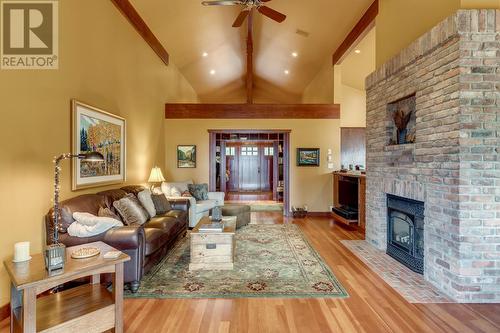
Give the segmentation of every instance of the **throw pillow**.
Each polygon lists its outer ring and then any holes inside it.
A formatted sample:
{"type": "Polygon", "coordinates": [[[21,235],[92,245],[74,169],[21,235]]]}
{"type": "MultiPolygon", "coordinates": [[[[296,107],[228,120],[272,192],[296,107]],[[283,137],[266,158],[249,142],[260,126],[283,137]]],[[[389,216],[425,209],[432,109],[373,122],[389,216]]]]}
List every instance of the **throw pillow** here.
{"type": "Polygon", "coordinates": [[[193,197],[189,191],[186,191],[182,193],[182,197],[186,197],[190,198],[188,197],[193,197]]]}
{"type": "Polygon", "coordinates": [[[196,200],[199,201],[204,200],[208,200],[208,184],[189,184],[188,187],[189,191],[196,200]]]}
{"type": "Polygon", "coordinates": [[[97,223],[97,217],[94,215],[89,213],[83,212],[74,212],[73,214],[73,218],[78,222],[81,224],[88,226],[95,226],[97,223]]]}
{"type": "Polygon", "coordinates": [[[142,225],[149,220],[149,214],[145,209],[140,203],[138,199],[132,194],[128,194],[128,195],[121,199],[112,203],[122,218],[125,224],[129,225],[136,224],[142,225]]]}
{"type": "Polygon", "coordinates": [[[85,237],[83,238],[91,237],[102,234],[112,228],[120,226],[124,226],[122,222],[113,218],[105,217],[100,217],[87,213],[80,213],[76,212],[72,214],[76,221],[71,224],[68,228],[68,235],[75,237],[85,237]]]}
{"type": "Polygon", "coordinates": [[[172,187],[171,190],[170,195],[173,197],[180,197],[181,195],[181,191],[176,187],[172,187]]]}
{"type": "Polygon", "coordinates": [[[98,212],[98,216],[101,217],[107,217],[115,219],[121,221],[120,217],[111,210],[112,209],[100,207],[98,212]]]}
{"type": "Polygon", "coordinates": [[[161,194],[153,194],[151,197],[154,204],[157,215],[162,215],[166,213],[172,209],[170,204],[165,195],[161,194]]]}
{"type": "Polygon", "coordinates": [[[157,215],[154,204],[151,197],[152,195],[151,190],[150,192],[149,188],[138,193],[138,198],[142,205],[147,211],[148,212],[150,217],[153,217],[157,215]]]}

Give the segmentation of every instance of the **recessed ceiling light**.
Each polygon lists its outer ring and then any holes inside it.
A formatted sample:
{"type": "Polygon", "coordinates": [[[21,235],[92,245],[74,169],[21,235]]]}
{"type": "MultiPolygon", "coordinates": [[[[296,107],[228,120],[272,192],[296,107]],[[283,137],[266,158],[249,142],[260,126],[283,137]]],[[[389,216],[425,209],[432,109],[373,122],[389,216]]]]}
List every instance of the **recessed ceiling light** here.
{"type": "Polygon", "coordinates": [[[289,70],[284,70],[284,74],[287,75],[289,75],[290,71],[289,73],[289,70]]]}
{"type": "Polygon", "coordinates": [[[211,70],[210,71],[210,75],[215,75],[216,73],[217,72],[213,69],[211,70]]]}
{"type": "Polygon", "coordinates": [[[356,54],[360,54],[361,52],[361,50],[357,49],[354,51],[356,54]]]}
{"type": "Polygon", "coordinates": [[[291,53],[292,57],[297,58],[298,57],[298,53],[297,52],[293,52],[291,53]]]}
{"type": "Polygon", "coordinates": [[[208,53],[207,52],[203,52],[202,55],[204,57],[208,57],[208,53]]]}

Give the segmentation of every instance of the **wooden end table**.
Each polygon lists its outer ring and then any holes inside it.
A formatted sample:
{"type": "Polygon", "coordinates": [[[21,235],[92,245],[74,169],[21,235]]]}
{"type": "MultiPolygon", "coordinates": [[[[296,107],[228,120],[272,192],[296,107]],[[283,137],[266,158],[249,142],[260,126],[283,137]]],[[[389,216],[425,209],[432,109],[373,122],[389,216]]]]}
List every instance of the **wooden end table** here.
{"type": "Polygon", "coordinates": [[[102,242],[95,242],[66,249],[66,261],[63,273],[51,277],[45,268],[44,254],[35,254],[30,261],[16,264],[9,260],[3,261],[11,280],[11,319],[10,332],[100,332],[112,329],[116,332],[123,332],[123,264],[131,258],[123,253],[116,259],[104,259],[103,255],[108,252],[117,250],[102,242]],[[92,282],[81,286],[38,298],[36,296],[63,283],[90,276],[92,282]],[[75,250],[83,247],[95,247],[101,250],[101,255],[85,259],[71,259],[71,253],[75,250]],[[114,274],[113,283],[113,291],[109,292],[105,287],[100,284],[100,274],[109,273],[114,274]]]}
{"type": "Polygon", "coordinates": [[[222,232],[200,232],[199,229],[203,224],[208,224],[212,223],[209,217],[203,217],[190,234],[190,261],[189,270],[232,270],[234,266],[235,242],[236,222],[238,217],[234,216],[223,217],[224,229],[222,232]]]}

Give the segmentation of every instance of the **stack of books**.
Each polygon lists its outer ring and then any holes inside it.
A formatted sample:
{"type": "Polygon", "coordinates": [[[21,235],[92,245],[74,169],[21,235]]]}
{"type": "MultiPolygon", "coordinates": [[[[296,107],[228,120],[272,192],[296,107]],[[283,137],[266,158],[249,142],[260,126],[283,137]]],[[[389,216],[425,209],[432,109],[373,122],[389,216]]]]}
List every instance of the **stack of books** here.
{"type": "Polygon", "coordinates": [[[212,222],[214,223],[210,223],[204,224],[199,227],[199,231],[202,232],[222,232],[224,229],[224,224],[221,222],[212,222]]]}

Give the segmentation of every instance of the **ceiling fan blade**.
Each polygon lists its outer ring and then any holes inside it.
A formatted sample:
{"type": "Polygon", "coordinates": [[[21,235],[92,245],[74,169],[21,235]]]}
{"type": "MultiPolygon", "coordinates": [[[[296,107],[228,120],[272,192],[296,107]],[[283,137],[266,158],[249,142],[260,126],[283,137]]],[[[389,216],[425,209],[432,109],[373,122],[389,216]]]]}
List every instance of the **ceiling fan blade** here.
{"type": "Polygon", "coordinates": [[[240,5],[245,3],[239,0],[220,0],[218,1],[202,1],[202,5],[207,6],[221,6],[240,5]]]}
{"type": "Polygon", "coordinates": [[[286,18],[286,15],[285,15],[270,8],[266,6],[260,6],[258,9],[259,12],[264,15],[270,18],[275,21],[279,22],[279,23],[283,22],[286,18]]]}
{"type": "Polygon", "coordinates": [[[245,10],[241,12],[240,13],[234,22],[232,26],[236,28],[241,27],[245,19],[246,19],[250,12],[249,10],[245,10]]]}

